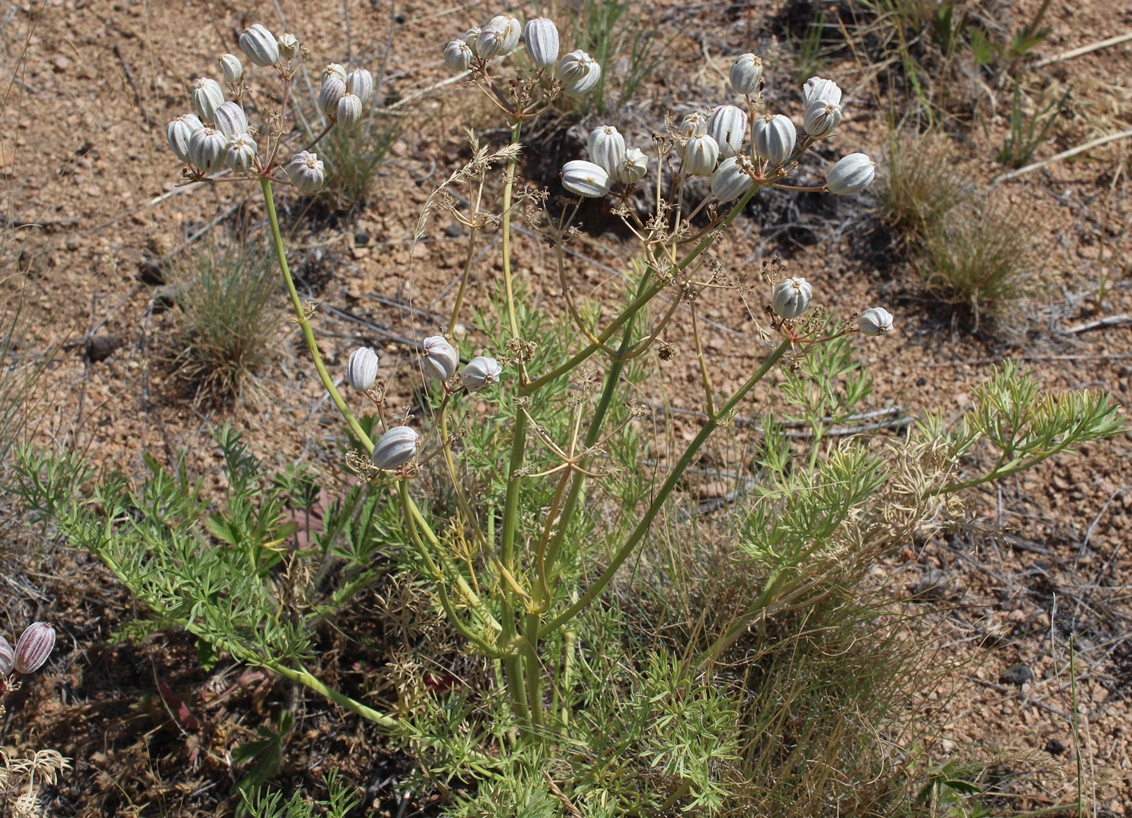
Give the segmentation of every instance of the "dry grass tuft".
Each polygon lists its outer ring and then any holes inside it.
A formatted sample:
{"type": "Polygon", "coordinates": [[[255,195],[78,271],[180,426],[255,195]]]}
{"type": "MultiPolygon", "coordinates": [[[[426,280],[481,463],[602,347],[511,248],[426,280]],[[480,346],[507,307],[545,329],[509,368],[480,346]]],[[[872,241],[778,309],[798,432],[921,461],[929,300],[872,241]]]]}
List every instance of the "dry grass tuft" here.
{"type": "Polygon", "coordinates": [[[922,239],[938,230],[949,213],[969,197],[970,186],[958,168],[955,151],[945,135],[936,132],[918,133],[907,128],[891,130],[883,164],[884,180],[878,192],[884,220],[889,227],[909,240],[922,239]]]}
{"type": "Polygon", "coordinates": [[[179,373],[196,387],[196,400],[227,403],[244,395],[268,359],[279,320],[270,295],[279,289],[274,264],[270,256],[233,237],[229,240],[214,239],[202,245],[192,261],[173,270],[172,280],[178,292],[177,301],[184,314],[183,326],[177,338],[179,349],[179,373]]]}
{"type": "Polygon", "coordinates": [[[1019,325],[1020,304],[1039,290],[1034,228],[1027,225],[1027,216],[1016,207],[1004,208],[992,203],[953,210],[934,232],[926,236],[922,267],[926,287],[935,298],[968,314],[975,332],[987,318],[1001,329],[1015,328],[1019,325]]]}
{"type": "Polygon", "coordinates": [[[398,134],[398,120],[391,117],[384,121],[371,114],[360,126],[352,130],[336,128],[319,144],[319,155],[327,166],[327,183],[316,195],[317,200],[338,211],[352,211],[364,206],[374,185],[379,170],[398,134]]]}

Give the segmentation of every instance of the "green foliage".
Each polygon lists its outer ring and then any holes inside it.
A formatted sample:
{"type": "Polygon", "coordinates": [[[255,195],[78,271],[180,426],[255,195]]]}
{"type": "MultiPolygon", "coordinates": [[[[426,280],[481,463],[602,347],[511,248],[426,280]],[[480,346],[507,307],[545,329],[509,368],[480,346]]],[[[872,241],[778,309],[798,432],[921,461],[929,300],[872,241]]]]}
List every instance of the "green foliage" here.
{"type": "Polygon", "coordinates": [[[231,758],[237,764],[251,764],[238,786],[239,791],[244,794],[262,786],[266,780],[272,777],[278,772],[283,760],[283,751],[286,738],[293,728],[294,720],[289,713],[284,712],[280,717],[276,730],[262,725],[257,728],[258,739],[240,744],[232,751],[231,758]]]}
{"type": "Polygon", "coordinates": [[[1017,62],[1026,57],[1047,37],[1048,31],[1038,27],[1048,5],[1044,3],[1030,23],[1012,34],[1004,43],[997,32],[1002,28],[994,22],[998,10],[987,3],[937,2],[933,0],[856,0],[851,6],[857,21],[855,50],[866,53],[880,70],[895,67],[893,89],[902,86],[916,102],[923,115],[934,125],[940,112],[948,112],[956,103],[954,89],[971,86],[965,78],[972,69],[999,73],[1012,72],[1017,62]]]}
{"type": "Polygon", "coordinates": [[[14,460],[18,466],[11,471],[11,484],[5,487],[7,491],[21,499],[22,507],[30,514],[31,518],[40,522],[45,526],[57,519],[62,512],[70,506],[76,486],[85,482],[93,476],[94,470],[75,452],[47,452],[28,444],[21,444],[16,447],[14,460]]]}
{"type": "Polygon", "coordinates": [[[960,30],[959,25],[962,20],[962,13],[957,18],[955,6],[951,3],[942,3],[937,8],[935,18],[932,22],[933,40],[943,53],[947,55],[954,53],[959,39],[960,30]]]}
{"type": "MultiPolygon", "coordinates": [[[[436,193],[428,208],[460,219],[475,237],[498,226],[504,258],[494,301],[474,309],[464,356],[489,351],[504,361],[504,382],[472,395],[452,382],[421,389],[422,454],[395,472],[378,472],[367,459],[374,435],[400,421],[378,400],[375,417],[358,419],[327,373],[288,270],[270,183],[261,182],[280,265],[320,379],[351,429],[346,464],[363,479],[348,485],[308,470],[265,471],[231,427],[214,431],[223,460],[222,496],[208,496],[182,460],[167,467],[148,457],[143,478],[109,472],[92,481],[81,461],[24,449],[16,491],[69,542],[100,558],[161,627],[181,627],[197,638],[203,663],[223,655],[270,670],[377,724],[419,761],[416,781],[448,797],[440,808],[452,816],[740,816],[927,816],[975,796],[955,774],[923,769],[914,751],[918,727],[906,706],[930,667],[921,646],[897,638],[908,617],[869,576],[877,561],[948,522],[948,494],[1011,474],[1121,428],[1109,398],[1085,393],[1047,399],[1016,367],[1003,367],[954,429],[931,417],[906,436],[873,434],[853,425],[873,383],[854,358],[855,335],[832,318],[774,322],[781,339],[726,396],[712,393],[710,362],[692,322],[706,397],[700,423],[689,435],[662,434],[636,403],[667,322],[711,288],[737,289],[712,246],[756,190],[693,233],[679,218],[682,181],[647,221],[619,208],[618,214],[642,241],[619,305],[588,301],[566,279],[531,299],[513,264],[511,218],[529,214],[563,265],[569,219],[538,215],[540,196],[515,192],[517,142],[529,99],[494,95],[507,114],[513,144],[490,156],[487,148],[444,184],[477,189],[465,210],[436,193]],[[396,575],[436,618],[426,639],[405,638],[397,653],[365,636],[356,643],[392,675],[394,715],[370,707],[378,689],[347,693],[313,674],[320,631],[383,573],[396,575]],[[734,504],[705,515],[685,487],[700,468],[737,474],[734,504]],[[714,444],[762,385],[763,433],[750,435],[745,458],[734,441],[714,444]],[[489,180],[503,172],[500,212],[489,211],[489,180]],[[548,318],[547,299],[571,299],[559,324],[548,318]],[[425,664],[451,673],[451,684],[425,682],[425,664]],[[996,453],[987,469],[972,460],[985,447],[996,453]]],[[[285,714],[234,753],[248,768],[239,789],[249,813],[267,818],[307,818],[311,804],[258,790],[280,767],[292,720],[285,714]]],[[[624,75],[616,55],[632,42],[628,93],[653,44],[627,3],[591,1],[580,10],[588,39],[579,41],[613,76],[624,75]]],[[[918,0],[887,0],[900,35],[946,22],[951,49],[959,23],[918,0]]],[[[967,282],[998,263],[1000,232],[962,273],[980,308],[1004,294],[967,282]]],[[[328,813],[341,816],[357,802],[329,781],[328,813]]],[[[954,207],[926,216],[912,205],[908,218],[927,234],[954,207]]],[[[784,178],[768,168],[760,186],[784,178]]],[[[454,306],[452,327],[468,319],[454,306]]]]}
{"type": "Polygon", "coordinates": [[[824,10],[817,20],[807,24],[805,34],[798,42],[794,57],[794,68],[799,77],[806,79],[819,73],[824,65],[825,59],[822,50],[823,39],[826,32],[826,15],[824,10]]]}
{"type": "Polygon", "coordinates": [[[1027,113],[1025,98],[1020,86],[1016,84],[1012,101],[1009,132],[998,154],[999,161],[1012,168],[1019,168],[1029,163],[1035,152],[1045,142],[1051,128],[1063,111],[1070,94],[1069,90],[1059,99],[1052,100],[1044,107],[1031,113],[1027,113]]]}
{"type": "Polygon", "coordinates": [[[1009,329],[1022,323],[1020,312],[1022,302],[1039,290],[1041,283],[1036,262],[1035,232],[1023,214],[1016,208],[1006,209],[983,203],[976,206],[952,210],[939,228],[926,237],[922,262],[926,287],[934,297],[967,313],[976,332],[984,318],[991,318],[998,327],[1009,329]]]}
{"type": "Polygon", "coordinates": [[[632,719],[643,728],[643,745],[635,755],[652,771],[681,783],[681,788],[687,792],[687,798],[682,800],[682,809],[708,815],[715,815],[723,808],[729,793],[720,780],[719,768],[733,763],[738,757],[739,744],[736,703],[721,690],[691,682],[674,656],[654,655],[644,671],[640,685],[629,705],[634,710],[632,719]]]}
{"type": "Polygon", "coordinates": [[[967,28],[968,40],[973,62],[978,66],[988,65],[1003,59],[1013,62],[1027,56],[1032,49],[1043,42],[1048,36],[1048,30],[1032,31],[1029,27],[1018,30],[1013,34],[1009,43],[1005,45],[994,41],[983,27],[970,24],[967,28]]]}
{"type": "MultiPolygon", "coordinates": [[[[1042,43],[1048,38],[1049,30],[1045,29],[1035,30],[1032,26],[1028,26],[1015,32],[1012,36],[1009,46],[1006,51],[1006,56],[1013,61],[1029,55],[1034,48],[1042,43]]],[[[1048,8],[1048,3],[1044,4],[1048,8]]]]}
{"type": "Polygon", "coordinates": [[[242,812],[248,818],[313,818],[317,815],[327,818],[346,818],[362,801],[357,789],[345,783],[335,772],[331,771],[326,777],[327,799],[313,803],[303,799],[301,793],[296,792],[291,799],[284,801],[281,792],[266,792],[258,788],[241,794],[242,802],[241,806],[242,812]]]}
{"type": "MultiPolygon", "coordinates": [[[[659,636],[688,626],[683,605],[669,603],[670,584],[648,556],[627,596],[615,595],[576,619],[567,633],[548,635],[540,647],[555,679],[544,743],[514,740],[509,702],[500,689],[466,687],[415,696],[396,732],[420,761],[421,782],[451,793],[447,816],[555,816],[571,814],[565,804],[593,816],[662,815],[677,809],[708,815],[771,814],[802,817],[834,802],[842,815],[927,815],[945,801],[961,808],[973,794],[918,768],[914,757],[888,758],[875,732],[906,730],[892,710],[925,667],[913,644],[897,639],[905,615],[869,595],[862,583],[871,564],[939,512],[931,497],[978,483],[953,477],[955,463],[988,443],[1004,454],[977,481],[1001,477],[1073,446],[1119,432],[1116,410],[1108,399],[1089,393],[1044,397],[1026,374],[1006,365],[975,397],[974,406],[953,431],[931,418],[910,438],[876,446],[836,442],[827,432],[848,422],[872,386],[844,337],[815,348],[787,372],[779,390],[794,408],[767,421],[755,458],[762,466],[753,495],[720,522],[728,567],[721,578],[703,552],[711,538],[707,525],[674,515],[665,522],[678,544],[677,563],[717,575],[701,587],[706,615],[684,640],[659,636]],[[807,420],[815,433],[801,440],[785,436],[781,420],[807,420]],[[847,789],[845,780],[871,782],[847,789]]],[[[18,471],[23,492],[55,497],[31,505],[55,514],[55,523],[73,544],[97,554],[162,624],[184,627],[213,648],[273,669],[307,659],[315,620],[340,610],[371,577],[376,550],[392,548],[405,566],[421,566],[402,548],[400,514],[368,486],[355,487],[325,510],[321,528],[308,523],[323,481],[305,470],[266,476],[233,430],[216,431],[228,489],[223,503],[209,504],[182,464],[166,470],[149,459],[150,475],[135,488],[121,475],[105,475],[92,494],[74,491],[82,464],[24,449],[18,471]],[[286,575],[336,576],[334,583],[287,587],[286,575]],[[283,547],[305,530],[309,547],[283,547]],[[311,571],[294,571],[296,560],[315,560],[311,571]]],[[[575,525],[579,543],[562,574],[566,597],[585,578],[584,566],[601,559],[609,529],[603,508],[634,509],[648,497],[650,477],[629,495],[617,494],[618,479],[596,479],[590,506],[575,525]]],[[[288,818],[310,815],[310,804],[255,789],[278,767],[289,726],[285,721],[238,749],[235,758],[251,765],[242,788],[249,815],[288,818]]],[[[569,400],[538,405],[548,439],[568,433],[578,421],[569,400]]],[[[633,433],[607,450],[618,468],[640,464],[633,433]]],[[[505,429],[469,427],[464,445],[500,448],[505,429]]],[[[490,477],[496,458],[484,457],[485,497],[506,495],[501,473],[490,477]]],[[[501,579],[485,565],[476,570],[482,588],[501,579]]],[[[502,412],[517,413],[521,406],[502,399],[502,412]]]]}
{"type": "Polygon", "coordinates": [[[968,34],[972,59],[973,63],[977,66],[989,65],[1002,53],[999,46],[991,40],[983,29],[972,25],[968,30],[968,34]]]}
{"type": "Polygon", "coordinates": [[[982,794],[982,789],[968,778],[977,776],[982,772],[975,766],[951,761],[932,771],[927,781],[916,797],[917,803],[930,806],[933,815],[942,815],[951,818],[981,818],[992,814],[989,809],[979,804],[971,805],[969,796],[977,796],[982,794]]]}
{"type": "MultiPolygon", "coordinates": [[[[830,425],[841,425],[849,418],[856,406],[872,392],[872,378],[855,359],[852,338],[843,335],[828,342],[815,346],[800,360],[797,368],[788,370],[781,390],[791,403],[781,416],[782,420],[795,420],[808,423],[818,443],[830,425]]],[[[834,330],[834,324],[826,324],[826,330],[834,330]]]]}
{"type": "Polygon", "coordinates": [[[930,0],[855,0],[851,7],[858,22],[854,37],[860,48],[876,65],[896,67],[895,73],[931,123],[935,120],[935,109],[931,83],[939,72],[931,68],[930,47],[936,41],[948,49],[954,49],[952,10],[949,4],[940,5],[930,0]]]}
{"type": "MultiPolygon", "coordinates": [[[[1083,444],[1119,434],[1125,426],[1117,405],[1108,394],[1094,390],[1073,391],[1043,395],[1031,373],[1009,360],[976,392],[974,404],[950,436],[953,458],[965,457],[982,444],[993,450],[994,469],[987,474],[947,486],[945,490],[950,492],[1000,478],[1032,468],[1052,456],[1075,449],[1083,444]]],[[[941,428],[941,421],[935,419],[935,429],[941,428]]]]}
{"type": "Polygon", "coordinates": [[[269,295],[279,290],[271,259],[253,244],[230,237],[226,240],[208,240],[198,248],[193,263],[174,269],[172,278],[177,291],[177,302],[183,313],[183,327],[178,336],[180,372],[196,386],[198,398],[225,401],[240,396],[266,363],[279,322],[274,300],[269,295]]]}
{"type": "Polygon", "coordinates": [[[538,818],[556,818],[562,814],[562,804],[551,791],[543,774],[538,771],[546,769],[547,761],[537,749],[523,750],[519,749],[508,756],[502,770],[494,776],[485,779],[474,796],[456,799],[446,814],[447,818],[538,818]]]}
{"type": "Polygon", "coordinates": [[[181,462],[171,471],[147,456],[148,475],[136,486],[122,473],[106,473],[87,496],[78,489],[91,472],[77,457],[20,449],[14,491],[38,519],[53,521],[73,547],[85,548],[101,560],[146,608],[158,627],[181,627],[198,637],[206,654],[224,651],[245,662],[275,668],[307,658],[313,633],[327,612],[334,612],[379,575],[372,558],[381,549],[399,544],[399,524],[390,515],[390,506],[365,484],[349,487],[325,510],[318,531],[308,522],[303,532],[314,547],[299,548],[297,519],[310,507],[310,476],[299,477],[292,473],[268,480],[235,431],[224,425],[214,434],[224,458],[227,495],[222,506],[211,508],[181,462]],[[298,484],[304,487],[294,503],[288,490],[298,484]],[[295,570],[302,560],[313,564],[305,571],[295,570]]]}

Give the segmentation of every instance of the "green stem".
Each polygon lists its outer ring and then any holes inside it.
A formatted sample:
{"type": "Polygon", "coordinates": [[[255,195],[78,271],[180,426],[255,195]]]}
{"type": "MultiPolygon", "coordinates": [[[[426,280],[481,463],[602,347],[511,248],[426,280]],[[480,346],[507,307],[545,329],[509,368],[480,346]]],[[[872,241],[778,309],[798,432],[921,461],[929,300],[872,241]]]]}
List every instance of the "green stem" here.
{"type": "Polygon", "coordinates": [[[322,360],[313,331],[294,283],[287,260],[270,180],[266,177],[260,178],[274,246],[279,265],[294,309],[297,322],[300,326],[321,381],[341,414],[350,427],[354,435],[371,454],[373,450],[373,442],[361,427],[336,387],[322,360]]]}
{"type": "MultiPolygon", "coordinates": [[[[218,651],[227,652],[235,659],[249,665],[262,667],[301,684],[350,711],[389,730],[398,730],[401,726],[397,719],[375,710],[329,687],[305,670],[296,670],[280,661],[268,658],[225,637],[206,632],[195,626],[192,620],[182,621],[173,615],[159,598],[142,593],[138,598],[151,609],[177,620],[185,630],[206,641],[218,651]]],[[[126,571],[103,549],[90,549],[123,584],[128,585],[126,571]]],[[[108,516],[104,536],[110,536],[112,521],[108,516]]]]}
{"type": "Polygon", "coordinates": [[[454,338],[455,328],[458,322],[471,272],[478,229],[471,226],[469,234],[468,249],[463,273],[461,277],[460,284],[447,328],[447,333],[450,338],[454,338]]]}
{"type": "Polygon", "coordinates": [[[1056,454],[1060,453],[1070,445],[1069,440],[1048,452],[1031,458],[1027,460],[1015,460],[1005,467],[997,467],[987,474],[969,480],[939,488],[929,492],[928,496],[933,496],[952,493],[993,481],[1030,469],[1056,454]]]}
{"type": "Polygon", "coordinates": [[[759,616],[769,615],[771,606],[777,599],[780,589],[780,584],[785,578],[785,574],[776,569],[768,579],[758,598],[744,613],[735,619],[727,629],[694,663],[691,667],[699,671],[709,662],[713,661],[739,638],[759,616]]]}
{"type": "MultiPolygon", "coordinates": [[[[618,329],[630,320],[662,290],[667,286],[666,280],[654,283],[642,292],[620,315],[615,318],[597,338],[599,343],[591,343],[558,367],[534,380],[520,386],[520,395],[530,395],[546,384],[563,375],[571,372],[599,351],[618,329]]],[[[717,227],[701,240],[695,248],[672,267],[673,272],[683,271],[715,242],[716,233],[731,224],[759,189],[757,185],[737,201],[733,208],[717,227]]]]}
{"type": "Polygon", "coordinates": [[[422,531],[444,567],[444,571],[438,569],[430,553],[423,543],[419,543],[418,547],[429,571],[436,577],[442,577],[446,575],[454,581],[466,600],[469,606],[479,617],[482,623],[495,630],[502,630],[501,625],[495,619],[452,561],[407,490],[407,479],[399,481],[400,496],[407,515],[411,533],[422,531]]]}
{"type": "Polygon", "coordinates": [[[524,616],[524,628],[523,653],[527,700],[532,727],[536,728],[535,737],[543,736],[546,732],[541,729],[545,726],[541,688],[542,670],[539,659],[538,646],[540,615],[536,612],[526,612],[524,616]]]}
{"type": "Polygon", "coordinates": [[[420,536],[414,511],[407,489],[407,480],[403,479],[399,483],[400,494],[404,507],[410,538],[416,546],[437,589],[441,604],[446,616],[452,625],[479,650],[489,657],[500,657],[503,652],[489,643],[467,625],[456,610],[446,588],[446,576],[437,566],[420,536]]]}
{"type": "Polygon", "coordinates": [[[342,707],[370,721],[390,730],[397,730],[401,724],[395,719],[379,712],[330,687],[305,670],[295,670],[285,665],[263,660],[263,666],[318,693],[342,707]]]}
{"type": "MultiPolygon", "coordinates": [[[[611,361],[600,396],[583,442],[583,448],[589,448],[595,445],[600,435],[606,415],[611,405],[624,368],[624,359],[618,357],[611,361]]],[[[584,486],[585,474],[576,473],[570,491],[560,516],[560,522],[546,554],[544,575],[548,584],[569,524],[576,510],[584,486]]],[[[619,350],[622,354],[631,347],[634,322],[631,317],[626,323],[619,350]]],[[[648,290],[649,275],[646,269],[638,288],[639,294],[648,290]]]]}
{"type": "Polygon", "coordinates": [[[691,781],[685,780],[669,797],[659,808],[658,814],[665,814],[674,807],[676,803],[690,791],[691,787],[691,781]]]}
{"type": "MultiPolygon", "coordinates": [[[[527,423],[526,413],[517,405],[507,477],[500,548],[500,563],[513,576],[517,575],[515,560],[515,542],[519,516],[520,474],[524,463],[527,423]]],[[[512,338],[517,340],[520,335],[511,264],[511,213],[517,157],[512,157],[508,162],[505,174],[502,207],[502,259],[507,318],[512,338]]],[[[528,680],[524,678],[522,653],[526,650],[501,657],[514,716],[521,726],[529,726],[531,722],[528,704],[528,680]]],[[[502,638],[504,645],[516,645],[519,637],[512,591],[506,583],[501,582],[502,622],[502,638]]],[[[515,121],[511,128],[511,143],[518,144],[522,123],[515,121]]],[[[520,360],[520,384],[525,380],[525,371],[520,360]]]]}
{"type": "Polygon", "coordinates": [[[457,471],[447,425],[447,418],[448,396],[446,395],[438,413],[442,449],[444,458],[460,510],[463,515],[467,525],[472,528],[477,546],[486,547],[486,539],[481,530],[477,519],[468,501],[457,471]]]}
{"type": "Polygon", "coordinates": [[[572,687],[572,681],[574,658],[577,646],[577,632],[573,630],[566,630],[563,635],[563,654],[562,677],[559,686],[561,690],[561,705],[559,719],[564,726],[569,724],[570,715],[569,704],[569,692],[572,687]]]}
{"type": "Polygon", "coordinates": [[[701,447],[739,403],[770,370],[792,347],[791,340],[785,340],[766,358],[758,370],[721,408],[719,415],[708,420],[681,456],[633,531],[619,549],[603,573],[578,600],[555,617],[542,628],[541,634],[551,633],[575,616],[608,586],[620,567],[629,557],[651,527],[652,523],[701,447]]]}
{"type": "Polygon", "coordinates": [[[695,348],[700,371],[702,386],[705,393],[705,408],[709,417],[715,417],[714,402],[714,392],[705,355],[704,356],[702,341],[699,331],[696,311],[694,302],[690,308],[692,323],[692,329],[695,348]]]}
{"type": "MultiPolygon", "coordinates": [[[[502,206],[502,228],[501,232],[503,273],[508,317],[512,337],[516,339],[520,336],[514,293],[513,278],[511,267],[511,215],[515,174],[517,165],[517,154],[509,159],[505,173],[502,206]]],[[[522,123],[516,120],[511,126],[511,145],[519,144],[522,123]]]]}
{"type": "Polygon", "coordinates": [[[662,283],[657,283],[650,286],[637,298],[597,337],[599,344],[591,343],[558,367],[521,387],[520,394],[525,396],[533,393],[551,381],[574,370],[600,350],[612,335],[651,301],[666,285],[662,283]]]}

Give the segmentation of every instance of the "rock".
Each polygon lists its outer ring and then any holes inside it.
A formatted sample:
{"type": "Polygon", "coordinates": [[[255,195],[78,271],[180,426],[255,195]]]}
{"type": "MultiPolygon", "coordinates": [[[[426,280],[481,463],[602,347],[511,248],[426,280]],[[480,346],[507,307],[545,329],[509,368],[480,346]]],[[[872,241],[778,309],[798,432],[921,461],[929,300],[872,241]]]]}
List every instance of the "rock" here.
{"type": "Polygon", "coordinates": [[[149,286],[159,286],[166,283],[166,267],[163,260],[147,256],[144,256],[142,261],[138,267],[137,277],[140,282],[149,286]]]}
{"type": "Polygon", "coordinates": [[[181,292],[180,288],[172,285],[165,285],[156,289],[153,296],[151,310],[154,315],[163,313],[173,308],[176,304],[181,292]]]}
{"type": "Polygon", "coordinates": [[[1021,686],[1033,680],[1034,678],[1034,672],[1028,665],[1022,664],[1018,664],[1007,669],[1001,674],[1000,681],[1003,683],[1021,686]]]}
{"type": "Polygon", "coordinates": [[[87,337],[85,345],[85,357],[92,363],[100,362],[110,357],[125,342],[121,336],[113,335],[87,337]]]}

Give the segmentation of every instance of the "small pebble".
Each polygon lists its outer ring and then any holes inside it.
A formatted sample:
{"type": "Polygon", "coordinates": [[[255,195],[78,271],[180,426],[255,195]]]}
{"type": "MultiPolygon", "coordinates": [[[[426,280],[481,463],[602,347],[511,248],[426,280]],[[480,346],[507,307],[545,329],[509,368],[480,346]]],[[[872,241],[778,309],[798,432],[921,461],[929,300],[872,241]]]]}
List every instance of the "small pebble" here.
{"type": "Polygon", "coordinates": [[[124,339],[120,336],[112,335],[89,337],[86,341],[84,351],[88,360],[93,363],[100,362],[108,358],[120,347],[124,344],[124,339]]]}
{"type": "Polygon", "coordinates": [[[1034,676],[1033,670],[1027,665],[1023,664],[1019,664],[1006,669],[1002,674],[1000,678],[1001,682],[1021,686],[1033,680],[1034,676]]]}

